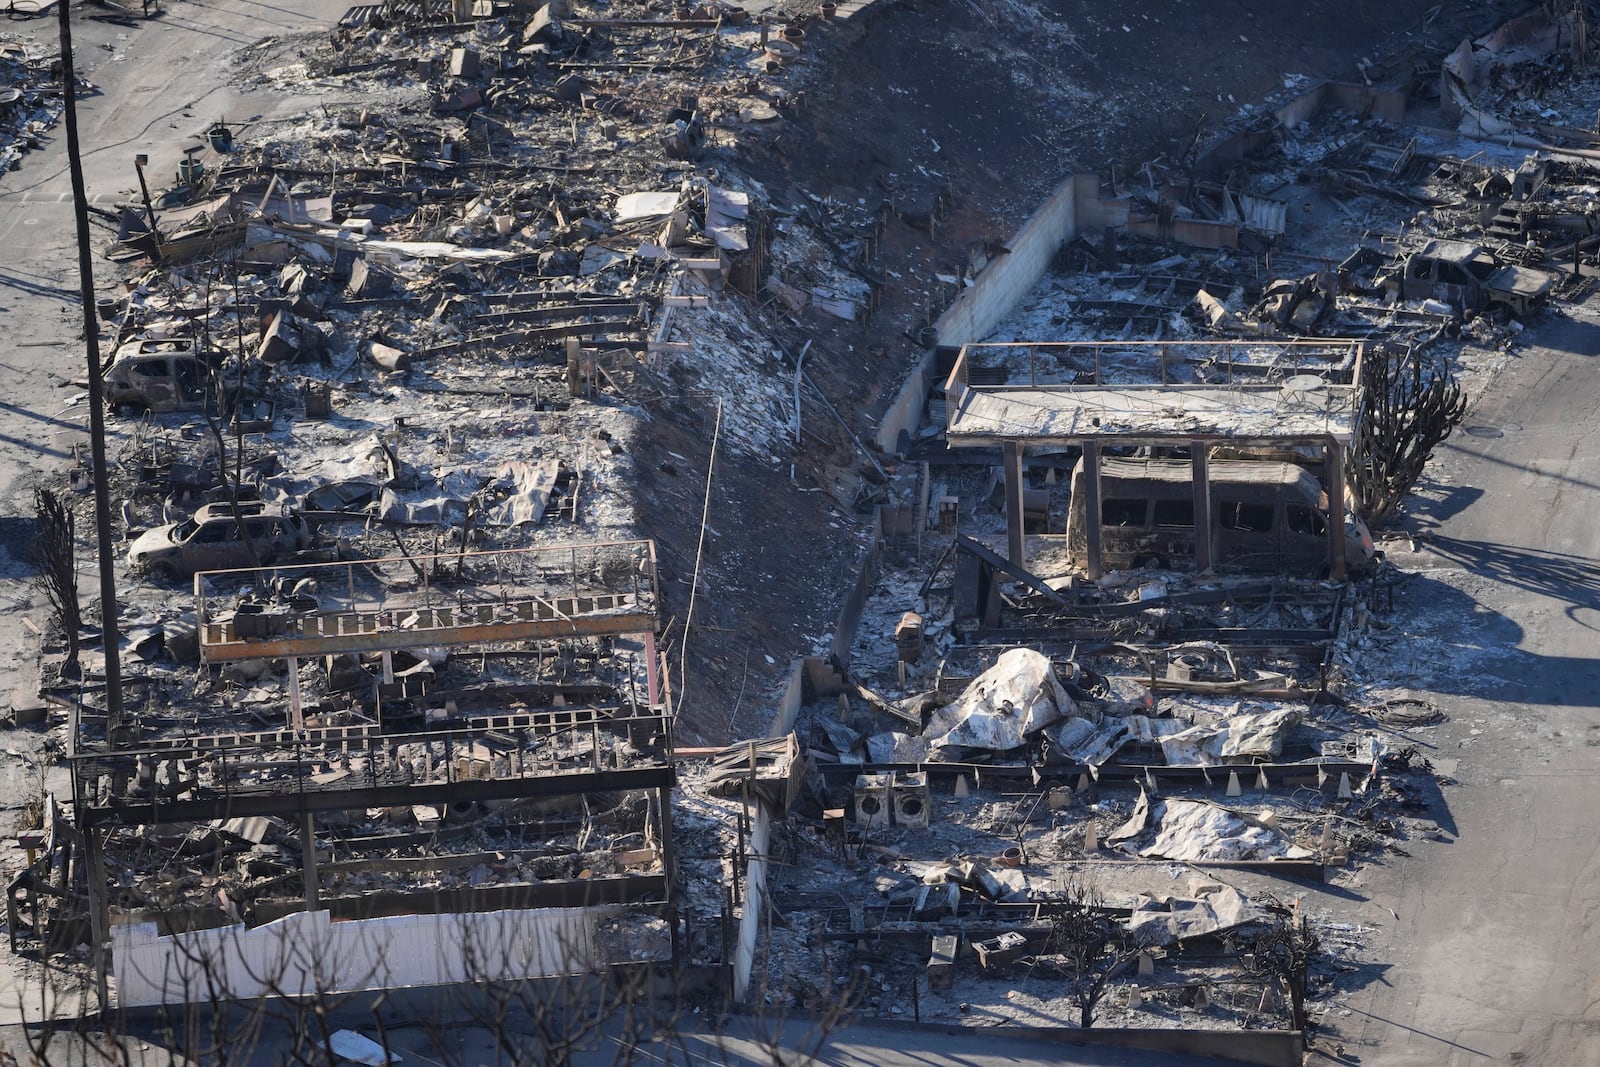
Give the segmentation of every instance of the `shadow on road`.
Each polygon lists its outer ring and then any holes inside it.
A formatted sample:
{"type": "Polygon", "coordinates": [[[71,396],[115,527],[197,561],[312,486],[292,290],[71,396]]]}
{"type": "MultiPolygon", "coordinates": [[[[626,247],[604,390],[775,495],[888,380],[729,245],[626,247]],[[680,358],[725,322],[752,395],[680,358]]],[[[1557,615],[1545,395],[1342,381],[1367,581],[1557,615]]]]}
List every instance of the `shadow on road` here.
{"type": "Polygon", "coordinates": [[[37,519],[31,516],[0,516],[0,577],[9,578],[30,577],[38,573],[38,568],[31,558],[31,550],[36,536],[37,519]]]}
{"type": "Polygon", "coordinates": [[[1472,486],[1428,486],[1437,495],[1424,495],[1421,490],[1406,499],[1406,528],[1433,529],[1460,514],[1484,496],[1484,489],[1472,486]]]}
{"type": "Polygon", "coordinates": [[[1455,1049],[1475,1057],[1483,1057],[1486,1062],[1490,1059],[1489,1054],[1466,1046],[1443,1035],[1432,1033],[1385,1018],[1363,1010],[1351,1004],[1343,1004],[1342,1007],[1357,1015],[1385,1024],[1440,1044],[1451,1049],[1455,1049]]]}
{"type": "MultiPolygon", "coordinates": [[[[1453,443],[1445,443],[1440,449],[1459,453],[1461,457],[1473,462],[1480,462],[1502,467],[1525,474],[1537,474],[1538,477],[1589,490],[1600,490],[1600,482],[1586,480],[1548,470],[1531,468],[1527,465],[1498,457],[1487,452],[1453,443]]],[[[1407,501],[1407,511],[1426,511],[1426,505],[1419,506],[1418,497],[1410,497],[1407,501]]],[[[1481,497],[1483,491],[1467,489],[1467,493],[1476,491],[1481,497]]]]}
{"type": "Polygon", "coordinates": [[[0,434],[0,444],[9,444],[25,450],[51,456],[65,460],[74,458],[71,452],[60,449],[49,447],[32,440],[23,439],[6,434],[0,434]]]}
{"type": "MultiPolygon", "coordinates": [[[[1395,583],[1393,605],[1379,603],[1380,617],[1390,619],[1389,628],[1374,632],[1386,675],[1422,692],[1491,698],[1508,703],[1600,708],[1600,661],[1584,656],[1551,655],[1522,647],[1526,636],[1523,627],[1490,604],[1425,571],[1416,571],[1395,583]]],[[[1569,555],[1434,535],[1425,538],[1426,548],[1439,558],[1472,574],[1563,603],[1563,613],[1589,630],[1600,630],[1600,562],[1569,555]]]]}
{"type": "Polygon", "coordinates": [[[0,400],[0,410],[13,413],[21,417],[31,419],[68,430],[75,431],[82,431],[84,427],[81,422],[75,422],[41,414],[20,406],[0,400]]]}
{"type": "MultiPolygon", "coordinates": [[[[1565,614],[1572,618],[1575,611],[1586,609],[1600,611],[1600,562],[1590,558],[1489,542],[1466,541],[1438,534],[1426,538],[1429,548],[1437,555],[1473,573],[1516,588],[1566,603],[1565,614]]],[[[1589,630],[1597,627],[1574,618],[1589,630]]]]}
{"type": "Polygon", "coordinates": [[[1592,358],[1600,351],[1600,323],[1563,316],[1552,320],[1538,332],[1539,345],[1550,352],[1592,358]]]}
{"type": "Polygon", "coordinates": [[[78,290],[65,288],[36,281],[16,273],[0,272],[0,287],[12,288],[31,295],[48,297],[60,300],[65,303],[78,303],[82,298],[78,290]]]}

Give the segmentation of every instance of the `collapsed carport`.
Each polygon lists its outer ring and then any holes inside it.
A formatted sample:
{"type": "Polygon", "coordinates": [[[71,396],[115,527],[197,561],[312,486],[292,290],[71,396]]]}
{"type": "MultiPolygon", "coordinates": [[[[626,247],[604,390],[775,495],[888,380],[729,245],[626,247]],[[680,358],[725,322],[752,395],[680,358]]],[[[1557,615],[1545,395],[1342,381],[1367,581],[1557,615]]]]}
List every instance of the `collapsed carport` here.
{"type": "MultiPolygon", "coordinates": [[[[1091,579],[1102,576],[1100,457],[1107,447],[1187,448],[1191,455],[1196,569],[1207,572],[1213,564],[1210,452],[1214,446],[1285,449],[1307,447],[1321,449],[1327,493],[1329,573],[1338,580],[1345,575],[1343,461],[1359,420],[1358,387],[1315,374],[1263,375],[1251,381],[1220,384],[1053,384],[1040,382],[981,384],[971,381],[979,345],[964,345],[946,382],[946,438],[950,448],[1001,448],[1005,471],[1008,558],[1025,568],[1023,453],[1027,447],[1079,446],[1083,454],[1087,548],[1083,566],[1091,579]]],[[[1257,349],[1255,361],[1246,351],[1242,364],[1281,368],[1285,341],[1233,342],[1231,348],[1257,349]]],[[[1034,345],[1045,352],[1096,346],[1092,341],[1034,345]]],[[[1355,357],[1336,377],[1359,381],[1359,349],[1355,357]]]]}

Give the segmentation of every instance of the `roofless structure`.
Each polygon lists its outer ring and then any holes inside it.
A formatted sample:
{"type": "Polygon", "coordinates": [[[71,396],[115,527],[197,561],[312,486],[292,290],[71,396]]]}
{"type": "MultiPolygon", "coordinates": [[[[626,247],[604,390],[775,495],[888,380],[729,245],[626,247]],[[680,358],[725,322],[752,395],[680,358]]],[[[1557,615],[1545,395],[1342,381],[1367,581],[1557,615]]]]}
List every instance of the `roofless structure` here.
{"type": "Polygon", "coordinates": [[[1027,448],[1077,446],[1084,452],[1087,553],[1083,564],[1091,579],[1102,574],[1100,456],[1107,447],[1141,446],[1189,449],[1193,473],[1196,569],[1212,568],[1210,454],[1214,446],[1321,449],[1327,490],[1329,571],[1338,579],[1345,573],[1343,458],[1359,423],[1360,341],[1072,342],[1027,344],[972,344],[963,346],[946,383],[946,437],[950,448],[1000,447],[1004,459],[1009,559],[1025,567],[1023,454],[1027,448]],[[1016,375],[1016,358],[1001,382],[984,370],[1025,349],[1024,374],[1016,375]],[[1108,383],[1110,366],[1135,369],[1116,375],[1128,381],[1108,383]]]}

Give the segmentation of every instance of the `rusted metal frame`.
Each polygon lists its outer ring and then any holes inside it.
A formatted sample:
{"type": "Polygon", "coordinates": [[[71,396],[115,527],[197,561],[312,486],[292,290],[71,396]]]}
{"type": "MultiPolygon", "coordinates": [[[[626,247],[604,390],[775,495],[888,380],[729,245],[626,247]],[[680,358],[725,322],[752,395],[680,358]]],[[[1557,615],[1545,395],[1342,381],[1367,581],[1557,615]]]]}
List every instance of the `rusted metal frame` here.
{"type": "Polygon", "coordinates": [[[675,776],[672,766],[665,766],[623,770],[556,772],[526,777],[499,779],[455,779],[452,772],[445,782],[381,784],[339,789],[306,788],[308,777],[298,779],[301,789],[279,792],[236,790],[215,797],[179,800],[152,798],[119,798],[85,808],[82,816],[87,826],[119,821],[123,824],[160,824],[273,815],[284,816],[323,811],[422,804],[445,805],[460,801],[481,801],[570,794],[580,792],[625,791],[670,788],[675,776]]]}
{"type": "Polygon", "coordinates": [[[1025,511],[1024,506],[1024,480],[1021,445],[1013,440],[1003,444],[1005,484],[1005,509],[1008,539],[1008,557],[1011,563],[1019,567],[1026,567],[1025,511]]]}
{"type": "Polygon", "coordinates": [[[372,652],[413,648],[420,644],[464,645],[495,642],[624,635],[654,632],[657,621],[653,611],[620,614],[463,625],[425,629],[389,629],[368,632],[223,642],[201,641],[202,661],[210,663],[259,658],[313,657],[348,652],[372,652]]]}
{"type": "Polygon", "coordinates": [[[1089,580],[1097,580],[1103,576],[1103,542],[1100,470],[1100,446],[1097,441],[1085,440],[1082,444],[1084,511],[1086,542],[1085,572],[1089,580]]]}

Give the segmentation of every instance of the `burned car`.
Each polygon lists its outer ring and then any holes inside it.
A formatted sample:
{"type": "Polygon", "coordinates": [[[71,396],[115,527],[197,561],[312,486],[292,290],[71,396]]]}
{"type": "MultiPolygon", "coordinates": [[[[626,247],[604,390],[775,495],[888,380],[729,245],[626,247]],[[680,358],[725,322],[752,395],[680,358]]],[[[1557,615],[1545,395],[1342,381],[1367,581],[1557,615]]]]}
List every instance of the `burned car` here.
{"type": "Polygon", "coordinates": [[[197,342],[191,338],[137,339],[125,343],[118,348],[103,378],[105,402],[110,409],[137,412],[151,411],[159,413],[198,410],[205,406],[211,367],[197,342]]]}
{"type": "Polygon", "coordinates": [[[251,567],[250,545],[254,546],[256,558],[262,565],[307,548],[311,540],[311,531],[303,515],[288,509],[275,509],[261,501],[241,501],[238,506],[249,545],[241,535],[241,520],[236,519],[231,503],[215,503],[202,506],[191,519],[149,530],[132,542],[127,559],[133,571],[172,581],[202,571],[251,567]]]}
{"type": "Polygon", "coordinates": [[[1401,300],[1435,299],[1459,311],[1493,310],[1498,306],[1518,318],[1527,314],[1554,289],[1555,276],[1547,272],[1514,265],[1503,265],[1488,251],[1478,246],[1462,242],[1435,240],[1405,258],[1402,271],[1388,283],[1391,292],[1397,289],[1401,300]]]}

